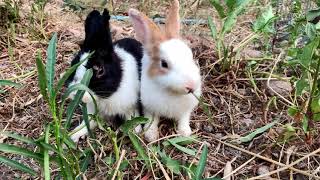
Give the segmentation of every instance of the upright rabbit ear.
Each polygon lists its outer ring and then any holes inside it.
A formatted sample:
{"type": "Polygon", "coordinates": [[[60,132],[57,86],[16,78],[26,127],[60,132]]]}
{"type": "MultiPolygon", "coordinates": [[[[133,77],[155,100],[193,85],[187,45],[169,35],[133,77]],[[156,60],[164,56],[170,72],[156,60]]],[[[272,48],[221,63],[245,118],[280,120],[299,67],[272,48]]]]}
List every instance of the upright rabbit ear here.
{"type": "Polygon", "coordinates": [[[133,24],[134,29],[136,33],[136,38],[143,43],[143,44],[148,46],[164,40],[164,36],[157,25],[150,19],[144,14],[135,9],[129,9],[128,13],[131,20],[133,24]]]}
{"type": "Polygon", "coordinates": [[[105,21],[109,21],[110,19],[110,14],[108,10],[109,9],[104,9],[103,14],[102,15],[105,21]]]}
{"type": "Polygon", "coordinates": [[[177,0],[173,0],[173,2],[169,10],[169,13],[166,20],[165,32],[168,39],[175,38],[179,37],[180,27],[179,7],[179,1],[177,0]]]}

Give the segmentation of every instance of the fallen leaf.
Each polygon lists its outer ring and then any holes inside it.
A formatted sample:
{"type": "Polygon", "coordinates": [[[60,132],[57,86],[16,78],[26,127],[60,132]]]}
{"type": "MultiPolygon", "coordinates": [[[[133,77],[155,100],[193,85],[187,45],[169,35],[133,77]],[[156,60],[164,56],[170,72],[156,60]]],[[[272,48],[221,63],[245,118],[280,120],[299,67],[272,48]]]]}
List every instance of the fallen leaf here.
{"type": "Polygon", "coordinates": [[[222,179],[227,180],[231,180],[231,175],[230,175],[233,170],[232,166],[231,165],[231,161],[228,161],[225,166],[224,171],[224,176],[223,174],[224,178],[222,179]]]}

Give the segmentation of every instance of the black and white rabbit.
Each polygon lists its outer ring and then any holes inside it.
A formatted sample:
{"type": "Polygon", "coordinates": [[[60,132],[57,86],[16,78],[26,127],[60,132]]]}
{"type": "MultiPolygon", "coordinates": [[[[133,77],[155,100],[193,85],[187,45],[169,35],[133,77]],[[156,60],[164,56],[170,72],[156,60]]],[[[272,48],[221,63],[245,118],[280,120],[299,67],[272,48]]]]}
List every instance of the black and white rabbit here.
{"type": "MultiPolygon", "coordinates": [[[[125,119],[131,119],[131,117],[140,115],[139,108],[139,98],[141,65],[141,61],[143,54],[142,44],[134,39],[127,38],[119,40],[112,44],[112,39],[109,24],[110,16],[108,11],[106,8],[102,15],[96,10],[90,12],[85,21],[85,39],[80,51],[72,61],[71,66],[85,59],[91,52],[95,52],[83,64],[79,66],[75,72],[69,77],[67,84],[70,86],[80,82],[86,70],[92,68],[93,74],[88,87],[95,93],[94,96],[98,106],[98,113],[105,118],[110,118],[119,117],[125,119]]],[[[88,134],[87,128],[84,127],[84,122],[73,131],[77,132],[71,136],[71,139],[77,142],[81,136],[88,134]]],[[[82,99],[83,103],[87,103],[88,110],[88,114],[93,114],[95,111],[94,105],[90,95],[86,92],[82,99]]],[[[97,125],[92,119],[90,122],[90,128],[92,129],[97,125]]],[[[140,131],[140,126],[137,126],[136,131],[140,131]]],[[[75,92],[71,96],[73,99],[75,92]]]]}

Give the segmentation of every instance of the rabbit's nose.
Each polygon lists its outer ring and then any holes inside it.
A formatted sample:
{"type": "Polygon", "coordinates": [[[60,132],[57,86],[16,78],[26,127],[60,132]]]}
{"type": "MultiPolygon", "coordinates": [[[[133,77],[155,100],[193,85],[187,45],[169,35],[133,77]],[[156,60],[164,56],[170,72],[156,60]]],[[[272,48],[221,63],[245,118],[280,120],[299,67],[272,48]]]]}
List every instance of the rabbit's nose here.
{"type": "Polygon", "coordinates": [[[192,81],[190,81],[185,84],[185,89],[188,94],[191,93],[193,93],[195,89],[195,83],[192,81]]]}
{"type": "Polygon", "coordinates": [[[188,87],[186,87],[186,90],[188,94],[191,93],[193,93],[194,90],[192,88],[188,87]]]}

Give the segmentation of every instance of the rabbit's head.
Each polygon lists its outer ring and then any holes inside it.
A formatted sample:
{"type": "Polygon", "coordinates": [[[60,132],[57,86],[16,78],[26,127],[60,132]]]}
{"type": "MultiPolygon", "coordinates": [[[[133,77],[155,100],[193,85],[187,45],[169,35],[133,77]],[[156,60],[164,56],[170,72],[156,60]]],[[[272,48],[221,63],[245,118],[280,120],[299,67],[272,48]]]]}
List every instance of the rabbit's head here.
{"type": "Polygon", "coordinates": [[[90,81],[89,87],[98,95],[103,97],[107,97],[117,90],[119,86],[121,81],[122,71],[119,58],[114,51],[110,29],[110,25],[109,23],[110,17],[108,9],[104,9],[102,16],[99,11],[93,10],[87,17],[85,21],[85,38],[84,43],[81,48],[83,52],[93,52],[92,56],[90,57],[85,66],[88,69],[92,68],[93,72],[93,76],[90,81]]]}
{"type": "Polygon", "coordinates": [[[160,88],[164,88],[171,92],[179,94],[188,94],[200,88],[201,84],[201,79],[199,69],[194,61],[192,52],[190,48],[180,37],[179,0],[173,0],[173,3],[169,11],[164,29],[162,30],[150,19],[144,14],[134,9],[129,9],[129,15],[134,27],[137,39],[143,43],[145,49],[149,59],[150,59],[147,69],[147,76],[155,82],[160,88]]]}

